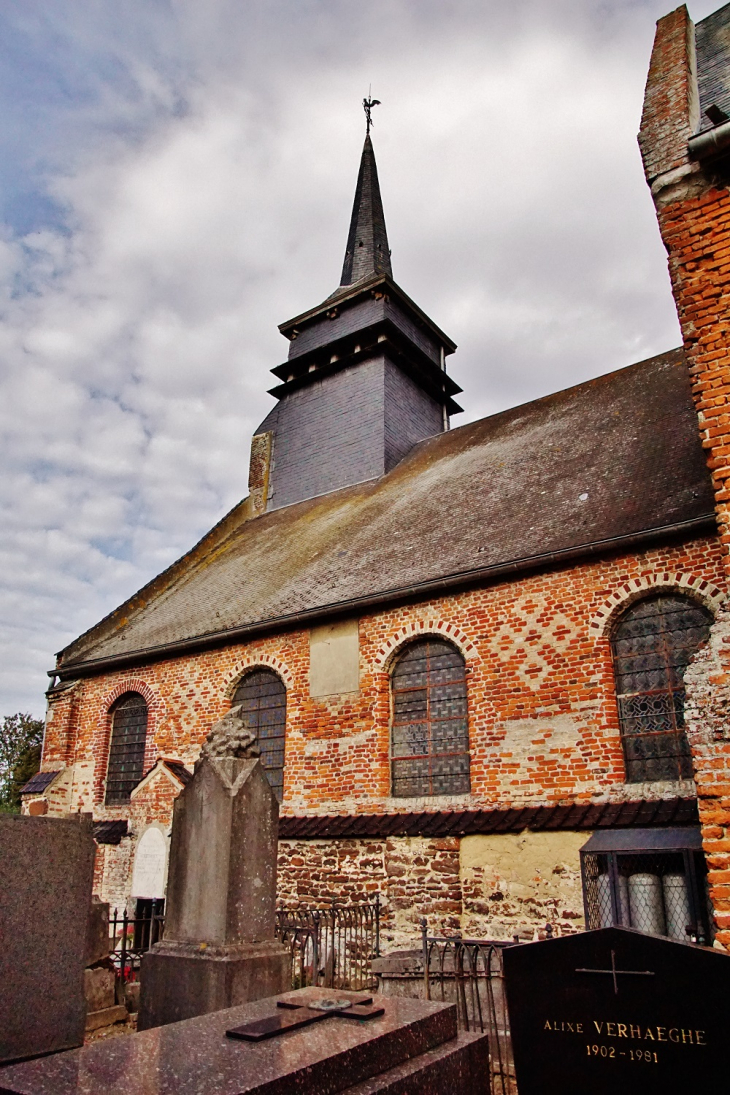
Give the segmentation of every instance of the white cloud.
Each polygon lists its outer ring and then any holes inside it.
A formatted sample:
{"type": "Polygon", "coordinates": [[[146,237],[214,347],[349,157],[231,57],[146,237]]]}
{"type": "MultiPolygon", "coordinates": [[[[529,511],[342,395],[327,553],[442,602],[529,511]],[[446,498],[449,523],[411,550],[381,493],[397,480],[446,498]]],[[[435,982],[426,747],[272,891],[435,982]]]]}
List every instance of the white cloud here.
{"type": "Polygon", "coordinates": [[[1,89],[9,115],[6,162],[8,223],[0,235],[0,431],[5,471],[1,485],[2,711],[41,710],[44,679],[55,652],[182,552],[246,492],[248,438],[271,405],[269,370],[286,356],[275,325],[324,298],[338,282],[362,135],[359,101],[370,83],[379,100],[374,133],[396,279],[461,344],[451,370],[464,389],[465,421],[665,350],[679,341],[661,245],[635,142],[655,19],[665,11],[661,3],[492,2],[413,0],[275,2],[227,0],[115,3],[98,0],[79,6],[33,4],[4,17],[12,62],[1,89]]]}

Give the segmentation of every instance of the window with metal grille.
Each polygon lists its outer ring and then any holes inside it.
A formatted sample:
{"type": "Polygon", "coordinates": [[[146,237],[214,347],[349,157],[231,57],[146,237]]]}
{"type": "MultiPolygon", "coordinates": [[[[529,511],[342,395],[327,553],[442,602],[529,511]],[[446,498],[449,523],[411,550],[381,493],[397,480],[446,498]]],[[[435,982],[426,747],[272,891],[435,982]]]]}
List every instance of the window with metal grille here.
{"type": "Polygon", "coordinates": [[[712,912],[709,900],[706,869],[699,830],[690,830],[687,834],[677,830],[625,831],[616,832],[604,831],[595,834],[580,852],[587,929],[621,925],[687,942],[712,943],[712,912]]]}
{"type": "Polygon", "coordinates": [[[233,705],[242,705],[242,714],[256,734],[262,764],[277,799],[282,802],[286,716],[286,688],[276,673],[267,669],[258,669],[246,675],[239,684],[233,699],[233,705]]]}
{"type": "Polygon", "coordinates": [[[132,790],[143,776],[148,716],[147,705],[143,697],[134,691],[121,696],[112,710],[112,731],[106,785],[106,804],[111,805],[128,802],[132,790]]]}
{"type": "Polygon", "coordinates": [[[684,727],[684,673],[692,657],[708,636],[713,616],[704,607],[687,597],[671,594],[652,597],[635,603],[621,617],[613,633],[612,643],[619,717],[625,761],[627,782],[686,779],[693,775],[689,746],[684,727]]]}
{"type": "Polygon", "coordinates": [[[392,671],[392,795],[402,797],[468,793],[470,789],[470,767],[465,663],[459,651],[446,641],[429,639],[411,644],[398,658],[392,671]]]}

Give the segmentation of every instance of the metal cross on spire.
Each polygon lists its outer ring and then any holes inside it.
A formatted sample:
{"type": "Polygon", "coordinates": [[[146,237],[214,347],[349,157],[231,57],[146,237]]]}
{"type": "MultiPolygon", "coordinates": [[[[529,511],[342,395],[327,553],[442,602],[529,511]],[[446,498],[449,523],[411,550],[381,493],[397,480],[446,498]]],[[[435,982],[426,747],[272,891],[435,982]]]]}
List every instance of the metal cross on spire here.
{"type": "Polygon", "coordinates": [[[373,124],[371,114],[372,108],[377,105],[381,105],[380,101],[371,97],[371,88],[369,88],[368,97],[363,99],[363,107],[366,117],[366,135],[369,135],[370,129],[373,124]]]}

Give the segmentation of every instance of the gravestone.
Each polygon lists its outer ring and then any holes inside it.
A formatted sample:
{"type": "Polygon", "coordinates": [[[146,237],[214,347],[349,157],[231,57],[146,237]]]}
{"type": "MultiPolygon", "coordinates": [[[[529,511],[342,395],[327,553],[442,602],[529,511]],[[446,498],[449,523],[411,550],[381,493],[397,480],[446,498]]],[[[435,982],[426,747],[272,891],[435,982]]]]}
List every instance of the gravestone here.
{"type": "Polygon", "coordinates": [[[165,1092],[180,1095],[326,1095],[489,1095],[489,1060],[487,1035],[457,1031],[456,1006],[439,1002],[373,996],[371,1006],[354,1003],[361,994],[336,992],[337,997],[352,997],[352,1016],[319,1013],[315,1006],[325,994],[323,989],[310,988],[107,1041],[38,1061],[0,1069],[0,1093],[7,1095],[146,1095],[165,1092]],[[252,1042],[226,1033],[245,1028],[268,1029],[272,1016],[298,1014],[309,1022],[293,1021],[287,1029],[252,1042]],[[320,1018],[312,1026],[312,1013],[320,1018]],[[365,1019],[361,1012],[376,1013],[365,1019]]]}
{"type": "Polygon", "coordinates": [[[730,995],[730,954],[646,934],[628,928],[612,927],[556,939],[504,948],[504,967],[517,1082],[520,1095],[543,1095],[550,1090],[565,1095],[676,1095],[708,1090],[727,1072],[727,1024],[730,995]]]}
{"type": "Polygon", "coordinates": [[[167,851],[167,841],[163,832],[155,826],[151,826],[142,833],[137,846],[133,863],[131,897],[146,899],[159,899],[165,896],[165,874],[167,851]]]}
{"type": "Polygon", "coordinates": [[[0,1063],[82,1045],[86,1018],[84,984],[95,849],[91,815],[79,815],[68,819],[0,815],[0,1063]]]}
{"type": "Polygon", "coordinates": [[[278,803],[255,751],[255,739],[236,707],[211,730],[191,781],[181,792],[174,805],[164,939],[144,956],[141,969],[141,988],[138,1030],[174,1022],[282,992],[287,986],[290,970],[289,952],[275,937],[276,868],[278,837],[278,803]]]}

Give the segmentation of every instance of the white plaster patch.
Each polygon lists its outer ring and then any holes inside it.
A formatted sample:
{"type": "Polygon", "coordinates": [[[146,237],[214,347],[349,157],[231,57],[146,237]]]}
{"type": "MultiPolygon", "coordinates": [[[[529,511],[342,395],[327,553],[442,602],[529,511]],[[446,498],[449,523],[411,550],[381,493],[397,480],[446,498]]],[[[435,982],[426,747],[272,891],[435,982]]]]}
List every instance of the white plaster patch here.
{"type": "Polygon", "coordinates": [[[506,752],[515,760],[521,763],[539,763],[539,761],[530,761],[530,757],[542,757],[549,753],[564,755],[566,750],[576,749],[582,735],[583,725],[570,715],[564,714],[542,719],[532,719],[512,720],[498,724],[496,729],[504,731],[504,738],[500,751],[503,756],[506,752]]]}

